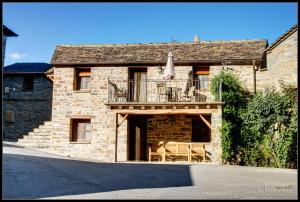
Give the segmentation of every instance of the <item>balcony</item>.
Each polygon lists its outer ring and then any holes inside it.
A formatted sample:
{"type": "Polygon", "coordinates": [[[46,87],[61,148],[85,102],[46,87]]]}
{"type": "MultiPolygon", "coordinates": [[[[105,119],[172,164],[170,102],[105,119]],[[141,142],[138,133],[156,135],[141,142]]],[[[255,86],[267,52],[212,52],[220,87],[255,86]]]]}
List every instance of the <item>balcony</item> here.
{"type": "Polygon", "coordinates": [[[112,80],[108,79],[108,103],[115,104],[119,103],[120,104],[163,104],[185,104],[213,103],[217,103],[221,102],[221,86],[219,90],[218,96],[213,96],[210,90],[211,79],[205,80],[182,79],[168,80],[157,79],[139,80],[112,80]]]}

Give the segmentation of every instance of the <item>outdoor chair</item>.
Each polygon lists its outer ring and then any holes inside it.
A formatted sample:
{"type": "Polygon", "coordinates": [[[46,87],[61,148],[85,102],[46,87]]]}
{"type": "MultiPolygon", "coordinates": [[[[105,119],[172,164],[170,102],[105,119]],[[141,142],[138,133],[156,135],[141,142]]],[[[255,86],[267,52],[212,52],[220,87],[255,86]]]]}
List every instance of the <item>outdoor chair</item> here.
{"type": "Polygon", "coordinates": [[[187,94],[185,94],[182,92],[179,93],[179,97],[180,101],[185,101],[190,102],[195,101],[195,95],[194,97],[195,90],[195,86],[194,86],[190,87],[190,88],[187,94]]]}
{"type": "Polygon", "coordinates": [[[113,87],[114,91],[114,97],[116,102],[124,100],[122,101],[125,101],[127,100],[127,92],[123,87],[122,89],[118,88],[116,84],[110,81],[109,80],[109,84],[113,87]]]}
{"type": "Polygon", "coordinates": [[[202,161],[206,162],[210,161],[207,155],[208,153],[205,148],[205,144],[201,143],[191,143],[190,146],[190,160],[192,161],[193,159],[197,159],[199,163],[200,162],[202,161]]]}
{"type": "Polygon", "coordinates": [[[153,156],[154,157],[158,157],[159,161],[165,161],[165,153],[164,142],[162,141],[158,142],[151,143],[151,146],[149,148],[149,157],[148,159],[150,163],[151,161],[153,156]]]}
{"type": "Polygon", "coordinates": [[[166,83],[157,83],[157,98],[160,103],[162,97],[165,102],[167,99],[168,94],[167,87],[166,83]]]}
{"type": "Polygon", "coordinates": [[[207,100],[207,96],[204,94],[203,93],[201,90],[195,90],[195,94],[197,95],[195,95],[197,103],[198,102],[206,102],[207,100]]]}

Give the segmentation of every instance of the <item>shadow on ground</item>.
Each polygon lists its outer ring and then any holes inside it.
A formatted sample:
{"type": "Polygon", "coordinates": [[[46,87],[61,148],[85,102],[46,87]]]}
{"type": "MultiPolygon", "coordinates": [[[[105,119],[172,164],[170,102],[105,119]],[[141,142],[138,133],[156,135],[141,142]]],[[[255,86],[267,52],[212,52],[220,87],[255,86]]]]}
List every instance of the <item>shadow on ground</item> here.
{"type": "Polygon", "coordinates": [[[3,154],[3,199],[33,199],[68,195],[85,194],[123,190],[135,189],[192,186],[189,165],[176,165],[128,163],[99,163],[65,159],[51,158],[13,154],[3,154]]]}

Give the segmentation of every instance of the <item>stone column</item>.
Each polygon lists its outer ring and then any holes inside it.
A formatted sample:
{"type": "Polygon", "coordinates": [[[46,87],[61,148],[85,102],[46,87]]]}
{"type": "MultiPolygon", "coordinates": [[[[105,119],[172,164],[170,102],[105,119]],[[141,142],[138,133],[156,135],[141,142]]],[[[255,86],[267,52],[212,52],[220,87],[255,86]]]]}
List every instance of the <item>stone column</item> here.
{"type": "Polygon", "coordinates": [[[221,133],[222,125],[222,106],[218,104],[218,108],[216,112],[212,113],[211,122],[212,127],[211,132],[211,143],[212,161],[214,163],[216,163],[220,165],[222,164],[222,148],[221,139],[222,131],[221,133]]]}

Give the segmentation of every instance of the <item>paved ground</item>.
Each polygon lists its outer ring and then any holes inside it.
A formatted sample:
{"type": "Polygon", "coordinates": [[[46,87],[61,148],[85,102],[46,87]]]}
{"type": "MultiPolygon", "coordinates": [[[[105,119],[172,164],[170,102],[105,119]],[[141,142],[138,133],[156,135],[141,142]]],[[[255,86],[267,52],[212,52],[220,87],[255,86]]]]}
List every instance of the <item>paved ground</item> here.
{"type": "Polygon", "coordinates": [[[114,163],[92,162],[68,158],[33,150],[17,147],[13,145],[3,144],[3,199],[36,199],[40,198],[79,199],[297,199],[297,170],[228,166],[206,165],[161,164],[135,163],[114,163]]]}

